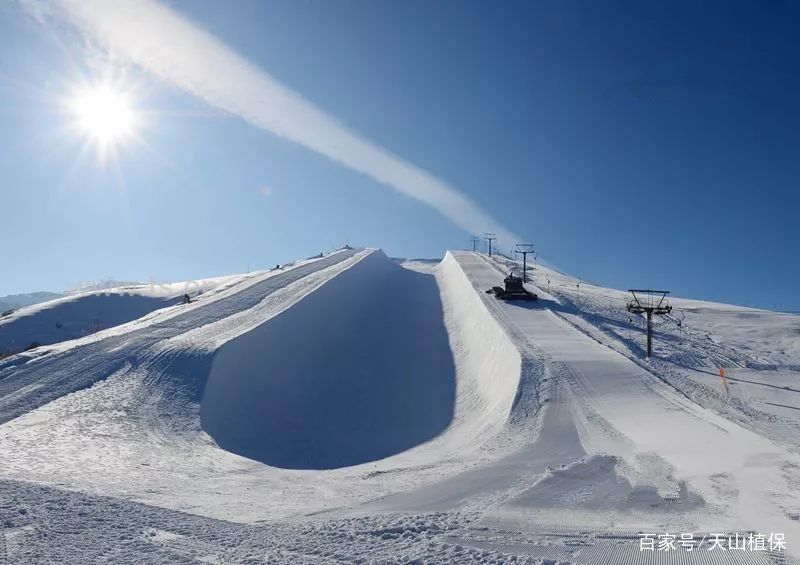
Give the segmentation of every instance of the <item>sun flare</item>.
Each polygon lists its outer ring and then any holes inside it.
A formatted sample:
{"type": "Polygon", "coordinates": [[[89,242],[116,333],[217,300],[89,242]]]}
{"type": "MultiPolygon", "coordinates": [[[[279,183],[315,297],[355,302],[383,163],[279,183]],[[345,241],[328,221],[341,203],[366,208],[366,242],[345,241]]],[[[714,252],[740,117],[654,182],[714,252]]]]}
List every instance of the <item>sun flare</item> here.
{"type": "Polygon", "coordinates": [[[136,122],[136,117],[127,95],[123,92],[107,85],[85,87],[76,93],[71,104],[78,128],[87,134],[100,145],[108,145],[117,143],[133,133],[136,122]]]}

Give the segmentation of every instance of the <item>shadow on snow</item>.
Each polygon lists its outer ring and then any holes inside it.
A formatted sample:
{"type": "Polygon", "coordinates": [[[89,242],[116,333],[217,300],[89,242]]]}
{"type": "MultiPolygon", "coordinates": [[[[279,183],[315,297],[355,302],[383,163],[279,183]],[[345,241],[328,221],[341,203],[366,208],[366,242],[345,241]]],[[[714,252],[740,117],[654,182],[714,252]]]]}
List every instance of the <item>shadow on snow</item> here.
{"type": "Polygon", "coordinates": [[[334,278],[278,316],[225,345],[215,357],[201,406],[202,426],[222,448],[272,466],[297,469],[332,469],[378,460],[403,451],[436,437],[452,422],[455,397],[455,368],[443,317],[438,287],[433,276],[405,269],[388,260],[382,252],[375,252],[334,278]]]}

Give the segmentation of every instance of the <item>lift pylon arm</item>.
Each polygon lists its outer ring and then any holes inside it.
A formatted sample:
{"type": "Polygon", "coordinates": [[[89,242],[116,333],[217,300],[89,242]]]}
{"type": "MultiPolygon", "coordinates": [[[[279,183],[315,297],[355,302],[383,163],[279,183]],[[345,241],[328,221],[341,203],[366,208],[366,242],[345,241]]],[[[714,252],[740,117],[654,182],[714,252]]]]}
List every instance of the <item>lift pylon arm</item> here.
{"type": "Polygon", "coordinates": [[[666,298],[670,291],[647,289],[628,289],[634,299],[627,304],[627,311],[640,314],[644,312],[647,316],[647,358],[652,357],[652,318],[654,314],[659,315],[669,314],[672,310],[672,306],[666,302],[666,298]]]}

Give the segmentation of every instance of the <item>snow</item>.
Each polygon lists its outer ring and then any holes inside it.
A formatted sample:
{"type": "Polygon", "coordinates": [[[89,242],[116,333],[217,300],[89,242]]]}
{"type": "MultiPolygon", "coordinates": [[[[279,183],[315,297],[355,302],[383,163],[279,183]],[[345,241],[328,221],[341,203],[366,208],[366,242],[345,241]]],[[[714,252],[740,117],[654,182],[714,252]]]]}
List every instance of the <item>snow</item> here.
{"type": "Polygon", "coordinates": [[[84,289],[73,291],[69,295],[40,302],[18,309],[11,314],[0,318],[0,356],[22,351],[33,345],[49,345],[82,337],[138,319],[153,311],[180,303],[185,292],[194,297],[226,287],[258,274],[235,275],[175,283],[105,287],[98,290],[95,285],[84,289]]]}
{"type": "Polygon", "coordinates": [[[307,519],[261,526],[235,523],[136,503],[119,498],[101,497],[22,482],[0,481],[0,523],[5,524],[0,537],[0,560],[15,563],[59,563],[80,565],[101,562],[124,563],[277,563],[323,564],[354,563],[495,563],[503,556],[499,552],[473,549],[437,540],[443,535],[456,534],[475,520],[475,516],[431,514],[403,516],[381,516],[320,521],[307,519]]]}
{"type": "Polygon", "coordinates": [[[30,293],[0,296],[0,314],[6,313],[7,311],[16,309],[61,297],[63,294],[44,291],[30,293]]]}
{"type": "MultiPolygon", "coordinates": [[[[212,516],[251,522],[337,507],[471,467],[493,447],[484,445],[501,431],[518,386],[519,365],[512,347],[495,321],[480,308],[480,299],[452,259],[436,277],[395,266],[380,251],[344,252],[327,259],[326,267],[314,261],[268,278],[210,304],[188,305],[179,316],[155,318],[124,333],[120,330],[79,350],[67,349],[47,359],[34,359],[26,371],[16,370],[15,383],[51,381],[46,385],[19,389],[0,398],[0,411],[25,414],[0,427],[0,451],[9,453],[5,476],[58,483],[107,495],[123,492],[134,499],[212,516]],[[208,425],[208,414],[226,407],[227,422],[235,422],[241,414],[257,427],[258,411],[243,413],[241,404],[249,393],[259,392],[262,403],[274,402],[261,382],[258,389],[231,387],[230,350],[249,361],[248,369],[258,368],[291,342],[307,348],[306,333],[313,330],[323,339],[340,321],[348,332],[376,315],[393,311],[393,320],[407,324],[396,331],[415,328],[439,340],[439,351],[423,364],[414,340],[388,339],[369,361],[370,347],[359,347],[360,340],[352,340],[361,363],[349,366],[347,356],[318,356],[316,370],[329,371],[334,379],[350,378],[351,406],[334,405],[327,423],[323,414],[314,414],[314,427],[337,427],[343,412],[356,412],[356,403],[372,411],[372,421],[356,413],[351,420],[362,427],[363,441],[369,431],[386,430],[371,440],[377,446],[388,438],[421,444],[391,458],[329,472],[284,470],[239,457],[219,448],[212,438],[220,430],[208,425]],[[65,391],[52,368],[62,365],[64,373],[74,371],[74,354],[92,365],[83,384],[73,378],[65,391]],[[440,396],[428,398],[430,419],[421,425],[415,407],[420,394],[431,395],[432,378],[440,379],[440,396]],[[417,390],[410,386],[409,377],[379,366],[387,356],[393,365],[402,360],[412,364],[407,370],[420,371],[417,390]],[[357,371],[367,363],[383,373],[369,376],[364,387],[357,371]],[[398,392],[408,395],[398,406],[394,419],[383,421],[398,392]],[[277,499],[252,500],[250,490],[280,493],[277,499]],[[485,344],[479,342],[483,327],[493,323],[494,338],[485,344]],[[438,286],[448,287],[477,302],[456,300],[438,286]],[[385,293],[408,285],[415,291],[403,301],[395,292],[385,293]],[[352,310],[349,320],[333,320],[345,305],[352,310]],[[44,394],[58,399],[32,411],[44,394]],[[441,329],[424,327],[438,314],[441,329]],[[451,371],[439,376],[430,371],[430,365],[451,371]],[[398,382],[390,387],[383,378],[394,375],[398,382]],[[270,331],[281,318],[282,332],[270,331]],[[471,320],[471,325],[458,323],[462,318],[471,320]]],[[[297,357],[307,353],[293,349],[278,365],[296,380],[297,357]]],[[[286,382],[278,401],[291,406],[292,383],[286,382]]],[[[257,375],[236,374],[240,386],[258,384],[257,375]]],[[[265,453],[286,440],[266,433],[265,453]]],[[[333,386],[325,394],[347,401],[333,386]]],[[[382,337],[373,327],[374,340],[382,337]]]]}
{"type": "MultiPolygon", "coordinates": [[[[442,261],[390,260],[377,249],[349,249],[300,261],[286,269],[229,279],[191,304],[168,307],[96,334],[0,360],[0,557],[15,562],[335,562],[726,563],[732,554],[708,551],[643,554],[638,547],[638,533],[783,532],[791,555],[800,536],[800,428],[798,316],[674,298],[673,315],[658,319],[654,360],[642,360],[643,325],[624,310],[625,295],[537,266],[530,286],[542,298],[534,303],[503,302],[485,293],[516,263],[467,252],[448,252],[442,261]],[[717,367],[728,367],[729,382],[722,384],[717,367]]],[[[737,552],[740,563],[792,562],[783,552],[737,552]]]]}
{"type": "Polygon", "coordinates": [[[434,277],[397,266],[379,252],[373,252],[283,313],[221,347],[214,358],[201,406],[201,421],[204,430],[224,449],[275,467],[317,469],[339,468],[378,460],[399,453],[437,437],[452,421],[455,395],[455,368],[443,320],[441,300],[434,277]]]}

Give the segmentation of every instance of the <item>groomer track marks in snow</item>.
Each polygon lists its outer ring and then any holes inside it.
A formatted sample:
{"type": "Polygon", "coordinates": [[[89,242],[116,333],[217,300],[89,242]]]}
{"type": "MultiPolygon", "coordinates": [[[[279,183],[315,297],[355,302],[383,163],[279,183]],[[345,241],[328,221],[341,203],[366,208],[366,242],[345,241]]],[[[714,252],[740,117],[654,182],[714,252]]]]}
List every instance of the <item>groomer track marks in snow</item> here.
{"type": "MultiPolygon", "coordinates": [[[[59,501],[117,507],[126,531],[140,531],[151,541],[122,545],[109,538],[91,547],[101,556],[114,549],[144,558],[154,549],[178,557],[235,561],[240,555],[205,538],[192,539],[199,515],[243,523],[296,518],[257,528],[217,521],[212,528],[230,528],[242,543],[260,552],[266,543],[272,561],[336,561],[400,555],[432,561],[503,562],[501,553],[583,563],[676,563],[677,556],[639,553],[635,532],[727,532],[748,530],[785,533],[787,541],[797,540],[797,490],[791,479],[798,459],[776,445],[690,402],[642,367],[586,336],[551,311],[558,306],[545,292],[538,304],[501,303],[483,292],[504,276],[480,254],[450,253],[434,271],[455,372],[455,391],[445,369],[438,396],[432,396],[418,428],[399,430],[391,457],[331,470],[281,469],[222,450],[201,427],[201,405],[225,412],[247,399],[244,394],[212,399],[202,397],[207,374],[221,386],[235,378],[244,392],[257,374],[238,362],[259,353],[256,343],[275,339],[272,351],[290,356],[307,330],[320,340],[325,334],[324,313],[340,314],[329,300],[356,292],[361,277],[401,283],[425,299],[419,307],[431,316],[432,281],[389,269],[386,258],[371,250],[357,253],[273,289],[265,278],[260,295],[235,306],[251,286],[229,289],[232,308],[212,317],[215,302],[186,305],[77,348],[64,344],[23,364],[3,364],[6,407],[18,408],[64,380],[48,381],[48,368],[62,371],[65,360],[80,362],[80,351],[97,353],[76,380],[95,385],[61,397],[0,426],[0,452],[4,453],[3,478],[54,484],[92,494],[87,496],[3,481],[3,487],[20,495],[2,508],[16,527],[44,528],[53,536],[31,548],[45,555],[69,555],[67,536],[59,534],[75,513],[58,514],[59,504],[33,504],[43,512],[19,514],[20,501],[59,501]],[[315,514],[305,536],[298,532],[304,515],[315,514]],[[112,343],[107,363],[96,349],[112,343]],[[123,366],[108,377],[112,360],[123,366]],[[11,387],[17,368],[23,382],[11,387]],[[363,515],[331,518],[330,513],[363,515]],[[143,509],[131,500],[153,504],[143,509]]],[[[254,447],[235,428],[214,432],[220,443],[275,464],[287,454],[282,439],[254,447]]],[[[368,451],[319,452],[334,467],[376,456],[368,444],[368,451]]],[[[308,433],[315,427],[327,424],[324,411],[294,433],[341,447],[341,438],[308,433]]],[[[430,324],[410,310],[394,317],[401,329],[430,324]]],[[[438,348],[425,365],[427,382],[445,357],[438,348]]],[[[270,412],[285,421],[298,410],[288,401],[270,412]]],[[[357,348],[341,359],[321,354],[315,361],[330,359],[344,372],[357,348]]],[[[375,393],[347,372],[346,390],[375,393]]],[[[740,562],[761,563],[771,556],[740,552],[740,562]]],[[[705,552],[692,558],[723,563],[726,555],[705,552]]],[[[411,388],[402,399],[413,404],[424,390],[411,388]]],[[[299,402],[314,401],[308,387],[300,387],[299,402]]],[[[259,422],[255,411],[242,410],[244,423],[259,422]]],[[[333,403],[354,400],[334,388],[333,403]]],[[[359,318],[343,326],[350,334],[359,318]]]]}
{"type": "Polygon", "coordinates": [[[342,250],[321,259],[305,263],[284,272],[270,274],[255,282],[249,281],[230,290],[215,300],[141,328],[115,335],[86,339],[86,344],[59,352],[58,348],[52,353],[17,366],[26,357],[18,355],[0,363],[0,424],[68,393],[83,389],[123,368],[132,360],[136,362],[146,357],[145,352],[160,342],[197,328],[213,323],[253,307],[272,293],[308,275],[354,256],[359,250],[342,250]]]}
{"type": "MultiPolygon", "coordinates": [[[[681,531],[777,531],[800,540],[800,527],[784,509],[797,507],[797,490],[781,469],[796,466],[798,458],[771,442],[692,403],[635,363],[583,334],[549,311],[547,298],[536,303],[502,303],[490,300],[487,305],[518,346],[523,357],[542,362],[537,372],[520,378],[520,389],[552,376],[537,439],[516,454],[428,487],[371,502],[368,508],[393,511],[479,509],[475,501],[485,505],[480,528],[469,533],[474,538],[490,539],[500,531],[517,531],[523,536],[560,528],[568,540],[570,530],[621,532],[648,530],[663,532],[665,526],[681,531]],[[608,473],[579,473],[580,465],[608,469],[608,473]],[[553,472],[558,480],[536,485],[553,472]],[[649,497],[651,501],[642,507],[635,502],[649,497]],[[601,454],[612,458],[596,460],[601,454]]],[[[504,276],[488,259],[473,253],[453,253],[477,292],[490,287],[504,276]]],[[[510,417],[513,423],[516,411],[531,408],[518,401],[510,417]]],[[[763,556],[753,555],[742,557],[758,563],[763,556]]],[[[557,558],[540,550],[538,557],[557,558]]],[[[525,398],[525,390],[520,390],[517,398],[525,398]]],[[[486,543],[473,539],[477,547],[486,543]]],[[[610,556],[595,555],[600,561],[610,556]]],[[[596,561],[587,554],[587,563],[596,561]]]]}

